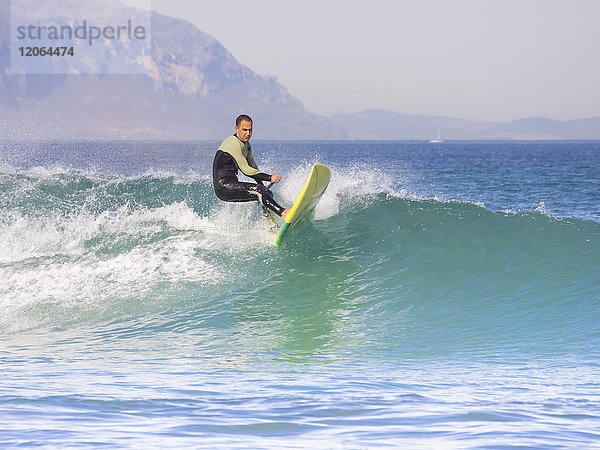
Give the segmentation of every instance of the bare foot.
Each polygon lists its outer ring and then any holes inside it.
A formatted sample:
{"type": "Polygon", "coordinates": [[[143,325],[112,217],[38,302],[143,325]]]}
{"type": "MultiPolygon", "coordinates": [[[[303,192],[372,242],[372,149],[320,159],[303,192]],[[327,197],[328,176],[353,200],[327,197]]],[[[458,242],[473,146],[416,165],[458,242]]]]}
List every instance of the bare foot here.
{"type": "Polygon", "coordinates": [[[285,220],[291,209],[292,208],[288,208],[284,210],[281,215],[281,217],[285,222],[285,220]]]}

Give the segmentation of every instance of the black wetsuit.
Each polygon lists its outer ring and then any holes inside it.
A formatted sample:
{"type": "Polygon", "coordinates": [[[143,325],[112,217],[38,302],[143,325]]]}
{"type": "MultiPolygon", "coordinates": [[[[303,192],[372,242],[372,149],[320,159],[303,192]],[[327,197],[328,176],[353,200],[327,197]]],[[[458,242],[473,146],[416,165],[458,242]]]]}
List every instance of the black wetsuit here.
{"type": "Polygon", "coordinates": [[[233,202],[243,202],[258,201],[265,207],[273,211],[280,216],[285,209],[276,203],[270,191],[261,183],[264,181],[270,181],[272,176],[260,172],[254,175],[247,175],[257,181],[257,183],[240,182],[237,177],[239,166],[230,154],[218,149],[213,162],[213,183],[215,192],[218,198],[224,201],[233,202]]]}

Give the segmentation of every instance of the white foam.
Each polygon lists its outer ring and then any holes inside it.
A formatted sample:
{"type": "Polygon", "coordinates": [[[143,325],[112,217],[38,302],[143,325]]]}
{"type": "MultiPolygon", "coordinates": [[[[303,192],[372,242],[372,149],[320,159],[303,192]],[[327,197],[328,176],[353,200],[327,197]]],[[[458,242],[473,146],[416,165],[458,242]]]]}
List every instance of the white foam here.
{"type": "MultiPolygon", "coordinates": [[[[363,201],[365,197],[382,193],[396,197],[411,197],[406,190],[396,188],[402,182],[379,169],[358,165],[340,168],[334,166],[330,167],[331,173],[331,181],[326,191],[315,208],[315,220],[324,220],[335,215],[339,212],[341,198],[355,197],[363,201]]],[[[276,185],[273,189],[276,199],[281,199],[282,206],[290,207],[301,190],[308,174],[314,162],[306,162],[289,172],[284,178],[280,185],[276,185]]]]}
{"type": "Polygon", "coordinates": [[[78,258],[70,258],[65,261],[61,258],[50,258],[40,261],[0,268],[3,283],[0,289],[0,308],[3,312],[0,322],[0,329],[15,329],[43,324],[52,318],[29,318],[15,323],[11,318],[23,315],[19,312],[54,304],[53,315],[64,315],[72,311],[84,315],[90,311],[107,309],[109,300],[144,299],[165,282],[174,285],[183,282],[192,282],[204,285],[220,281],[223,274],[196,256],[196,244],[189,238],[174,237],[163,241],[136,247],[129,251],[108,257],[91,253],[78,258]],[[34,319],[42,323],[33,324],[34,319]]]}
{"type": "Polygon", "coordinates": [[[536,207],[534,211],[537,212],[541,213],[545,215],[550,216],[550,215],[547,208],[545,204],[545,202],[541,201],[543,202],[539,202],[538,206],[536,207]]]}
{"type": "Polygon", "coordinates": [[[144,173],[140,175],[134,175],[127,177],[121,177],[120,181],[131,179],[150,178],[165,179],[169,178],[172,179],[174,184],[188,184],[192,182],[209,179],[208,178],[207,174],[197,172],[190,168],[186,173],[178,173],[172,170],[162,169],[158,169],[151,167],[144,171],[144,173]]]}
{"type": "Polygon", "coordinates": [[[65,215],[58,211],[45,216],[28,217],[14,210],[0,220],[0,330],[15,330],[53,322],[51,317],[28,317],[27,310],[51,307],[52,311],[69,317],[68,311],[101,311],[107,308],[109,303],[118,303],[126,299],[148,300],[163,285],[169,291],[183,283],[195,283],[201,287],[215,284],[235,276],[239,262],[247,260],[247,255],[270,251],[274,237],[269,231],[257,203],[219,203],[202,217],[183,201],[150,209],[133,209],[127,205],[99,213],[93,213],[84,208],[75,214],[65,215]],[[195,231],[194,227],[208,227],[214,232],[195,231]],[[212,262],[215,257],[219,262],[212,262]]]}
{"type": "Polygon", "coordinates": [[[202,285],[218,282],[226,274],[200,257],[197,249],[202,247],[203,240],[193,233],[152,238],[158,233],[165,230],[165,223],[177,223],[195,215],[185,204],[174,204],[151,210],[132,211],[128,206],[94,215],[85,210],[67,218],[57,214],[39,218],[24,217],[15,212],[0,223],[1,248],[0,257],[0,328],[12,328],[27,325],[13,323],[11,318],[20,311],[35,306],[57,303],[62,311],[76,306],[102,308],[107,299],[145,298],[163,283],[193,282],[202,285]],[[122,246],[117,250],[102,251],[101,245],[111,246],[115,243],[122,246]],[[132,239],[134,243],[128,250],[127,239],[132,239]],[[89,244],[94,238],[102,244],[89,244]]]}
{"type": "Polygon", "coordinates": [[[0,175],[23,175],[32,177],[38,181],[46,180],[61,175],[78,175],[87,177],[94,181],[101,181],[105,183],[121,183],[133,180],[138,180],[147,178],[166,179],[172,179],[174,184],[182,184],[186,185],[193,182],[205,180],[209,178],[207,174],[203,173],[199,173],[192,169],[184,173],[178,173],[174,171],[165,169],[158,169],[151,167],[147,169],[142,173],[129,175],[103,173],[97,167],[79,168],[74,168],[66,167],[57,163],[49,167],[38,166],[30,167],[25,169],[19,168],[7,163],[0,161],[0,175]]]}
{"type": "Polygon", "coordinates": [[[17,173],[17,171],[14,166],[11,165],[0,161],[0,175],[13,175],[17,173]]]}

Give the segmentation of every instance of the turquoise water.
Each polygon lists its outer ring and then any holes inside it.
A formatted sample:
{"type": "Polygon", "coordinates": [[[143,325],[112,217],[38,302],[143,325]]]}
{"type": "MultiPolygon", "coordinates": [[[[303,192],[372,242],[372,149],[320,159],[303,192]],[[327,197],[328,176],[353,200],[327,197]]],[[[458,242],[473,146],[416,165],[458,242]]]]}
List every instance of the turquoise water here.
{"type": "Polygon", "coordinates": [[[273,191],[282,204],[290,206],[313,162],[328,164],[333,178],[315,213],[315,219],[277,249],[256,204],[224,204],[215,198],[209,177],[215,143],[103,143],[93,142],[25,144],[12,142],[0,146],[0,446],[175,448],[179,447],[360,448],[382,447],[435,448],[599,448],[600,438],[600,143],[518,143],[288,142],[255,142],[255,154],[262,168],[285,177],[273,191]]]}

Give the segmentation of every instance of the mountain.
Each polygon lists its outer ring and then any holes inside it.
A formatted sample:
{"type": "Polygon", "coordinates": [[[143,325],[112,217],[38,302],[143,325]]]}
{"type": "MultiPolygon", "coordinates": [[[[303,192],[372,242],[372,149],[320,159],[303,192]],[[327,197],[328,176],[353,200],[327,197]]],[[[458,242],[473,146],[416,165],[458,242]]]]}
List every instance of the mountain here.
{"type": "Polygon", "coordinates": [[[406,115],[384,110],[371,109],[352,114],[342,113],[327,117],[336,127],[344,131],[348,139],[365,140],[428,140],[436,137],[439,127],[442,139],[459,140],[555,140],[600,139],[600,117],[588,119],[568,121],[559,121],[542,118],[530,118],[504,123],[471,121],[437,116],[415,115],[406,115]]]}
{"type": "Polygon", "coordinates": [[[79,18],[103,17],[104,23],[122,23],[126,19],[150,18],[151,49],[136,57],[133,44],[104,40],[95,41],[92,58],[29,59],[28,63],[39,61],[52,61],[62,74],[56,75],[12,72],[10,53],[11,26],[10,0],[0,0],[0,139],[103,139],[218,140],[232,132],[234,118],[241,113],[251,114],[255,121],[255,139],[324,139],[426,140],[436,137],[439,127],[443,139],[467,140],[480,139],[600,139],[600,118],[563,122],[540,118],[523,119],[508,123],[473,121],[434,116],[405,115],[373,109],[351,114],[339,114],[323,117],[310,112],[273,77],[259,75],[238,62],[217,40],[185,21],[125,6],[115,0],[54,0],[48,3],[29,0],[12,0],[13,12],[17,4],[30,18],[57,25],[67,23],[65,18],[76,13],[79,18]],[[116,59],[104,61],[106,55],[117,55],[116,59]],[[135,73],[114,73],[133,68],[135,73]]]}
{"type": "MultiPolygon", "coordinates": [[[[240,113],[250,114],[255,120],[255,138],[304,139],[343,138],[343,134],[324,118],[310,112],[273,77],[260,76],[238,62],[217,40],[185,21],[151,13],[151,48],[150,56],[133,61],[140,66],[139,74],[106,74],[99,68],[92,74],[83,74],[76,58],[59,60],[67,66],[61,71],[75,74],[12,74],[10,63],[10,17],[9,0],[0,0],[0,137],[7,139],[49,138],[70,139],[220,139],[232,132],[235,118],[240,113]]],[[[18,0],[20,4],[37,16],[46,17],[46,23],[58,24],[66,12],[76,12],[78,17],[95,17],[100,9],[116,18],[134,18],[147,13],[125,6],[113,0],[62,0],[53,3],[54,10],[44,10],[43,4],[33,0],[18,0]]],[[[115,50],[106,41],[98,40],[94,51],[107,53],[115,50]]]]}

